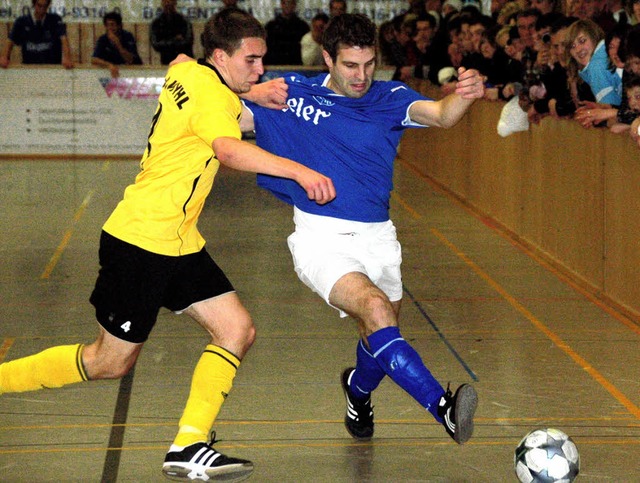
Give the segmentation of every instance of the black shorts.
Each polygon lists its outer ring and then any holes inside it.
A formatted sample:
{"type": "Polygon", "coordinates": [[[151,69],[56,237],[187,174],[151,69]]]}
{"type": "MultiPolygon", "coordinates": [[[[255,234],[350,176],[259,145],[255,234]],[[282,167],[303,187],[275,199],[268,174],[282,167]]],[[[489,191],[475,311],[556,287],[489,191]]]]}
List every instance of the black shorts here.
{"type": "Polygon", "coordinates": [[[182,256],[168,256],[152,253],[118,239],[103,231],[100,239],[99,258],[101,268],[90,301],[95,307],[97,320],[109,333],[120,339],[135,343],[144,342],[148,337],[156,321],[160,308],[164,307],[176,312],[184,310],[193,304],[234,290],[233,286],[204,248],[198,253],[182,256]]]}

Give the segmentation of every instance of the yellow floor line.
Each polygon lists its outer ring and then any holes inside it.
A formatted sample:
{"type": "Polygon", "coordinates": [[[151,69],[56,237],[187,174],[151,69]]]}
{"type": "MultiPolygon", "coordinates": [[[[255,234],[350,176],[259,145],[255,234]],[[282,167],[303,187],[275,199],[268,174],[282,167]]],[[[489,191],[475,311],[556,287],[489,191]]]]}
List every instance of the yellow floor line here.
{"type": "Polygon", "coordinates": [[[2,344],[2,346],[0,346],[0,362],[3,362],[9,350],[15,341],[15,338],[5,338],[2,344]]]}
{"type": "MultiPolygon", "coordinates": [[[[570,357],[632,414],[635,418],[640,419],[640,408],[630,400],[590,364],[537,318],[467,256],[450,241],[436,228],[431,228],[431,232],[445,245],[460,258],[512,306],[529,320],[535,327],[546,335],[550,340],[570,357]]],[[[421,219],[421,215],[399,196],[395,194],[392,198],[404,207],[414,218],[421,219]]]]}
{"type": "MultiPolygon", "coordinates": [[[[272,442],[253,442],[216,443],[216,449],[245,448],[263,449],[274,448],[335,448],[363,446],[380,447],[419,447],[458,446],[451,440],[429,440],[414,438],[410,438],[406,440],[380,439],[370,442],[355,442],[351,440],[331,441],[332,437],[315,442],[296,440],[272,442]]],[[[69,447],[45,448],[0,449],[0,455],[17,454],[82,453],[113,451],[158,451],[167,449],[167,444],[159,444],[157,445],[136,445],[108,448],[99,446],[93,447],[69,447]]],[[[579,445],[617,446],[640,445],[640,439],[636,438],[616,438],[618,439],[585,437],[584,439],[576,438],[579,445]]],[[[487,440],[483,441],[478,438],[465,444],[465,446],[512,446],[517,443],[519,436],[502,440],[487,440]]]]}
{"type": "Polygon", "coordinates": [[[535,327],[546,335],[552,342],[572,359],[606,390],[636,418],[640,420],[640,408],[631,401],[587,361],[576,352],[555,333],[545,325],[511,295],[498,283],[485,272],[464,253],[460,250],[439,231],[433,227],[431,231],[438,239],[460,258],[489,285],[497,292],[514,308],[529,320],[535,327]]]}
{"type": "Polygon", "coordinates": [[[94,192],[92,189],[86,196],[78,209],[74,215],[72,222],[72,226],[67,230],[63,236],[62,240],[44,270],[39,279],[48,279],[56,266],[72,236],[75,226],[82,216],[86,209],[94,192]]]}

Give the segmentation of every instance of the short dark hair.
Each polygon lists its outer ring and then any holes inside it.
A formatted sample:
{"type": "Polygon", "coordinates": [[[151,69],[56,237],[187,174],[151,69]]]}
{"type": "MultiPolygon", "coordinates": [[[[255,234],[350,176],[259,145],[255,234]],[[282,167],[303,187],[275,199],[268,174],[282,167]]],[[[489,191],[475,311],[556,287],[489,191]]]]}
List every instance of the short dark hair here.
{"type": "Polygon", "coordinates": [[[634,75],[632,75],[627,78],[625,83],[624,84],[624,89],[626,90],[631,88],[640,87],[640,76],[634,75]]]}
{"type": "Polygon", "coordinates": [[[114,10],[115,11],[108,12],[104,15],[103,20],[103,25],[106,25],[107,21],[111,20],[115,21],[117,25],[121,27],[122,25],[122,17],[120,13],[114,10]]]}
{"type": "Polygon", "coordinates": [[[323,21],[325,24],[329,22],[329,17],[326,13],[322,12],[318,12],[311,20],[313,22],[319,20],[323,21]]]}
{"type": "Polygon", "coordinates": [[[240,46],[243,39],[252,37],[266,39],[266,32],[263,26],[257,19],[247,12],[237,9],[223,9],[206,22],[203,37],[203,45],[205,52],[205,58],[209,57],[215,49],[221,49],[231,56],[240,46]]]}
{"type": "Polygon", "coordinates": [[[345,14],[334,18],[330,21],[325,30],[323,37],[323,49],[327,51],[334,62],[337,58],[338,49],[342,47],[376,47],[376,26],[368,17],[362,14],[345,14]]]}

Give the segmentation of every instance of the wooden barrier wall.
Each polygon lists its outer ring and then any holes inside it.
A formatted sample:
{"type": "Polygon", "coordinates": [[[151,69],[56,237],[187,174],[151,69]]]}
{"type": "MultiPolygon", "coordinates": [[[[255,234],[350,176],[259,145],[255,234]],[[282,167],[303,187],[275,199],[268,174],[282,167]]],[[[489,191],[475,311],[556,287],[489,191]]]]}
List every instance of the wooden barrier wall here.
{"type": "MultiPolygon", "coordinates": [[[[67,34],[69,41],[73,60],[77,64],[90,64],[96,40],[106,32],[101,21],[97,23],[67,23],[67,34]]],[[[131,32],[136,38],[139,53],[144,65],[161,66],[160,56],[152,47],[150,41],[150,23],[136,23],[130,24],[124,23],[123,28],[131,32]]],[[[193,23],[194,39],[194,56],[199,57],[203,56],[203,50],[199,39],[204,29],[204,22],[193,23]]],[[[0,22],[0,49],[4,49],[12,25],[12,22],[0,22]]],[[[21,64],[20,48],[16,46],[13,50],[11,58],[12,63],[21,64]]]]}
{"type": "Polygon", "coordinates": [[[640,320],[640,245],[638,233],[640,222],[640,149],[626,136],[612,134],[605,129],[584,129],[573,121],[548,118],[528,130],[502,138],[497,133],[496,127],[503,104],[479,100],[457,126],[451,129],[407,130],[401,144],[400,156],[473,209],[492,220],[512,237],[534,251],[586,289],[634,320],[640,320]]]}

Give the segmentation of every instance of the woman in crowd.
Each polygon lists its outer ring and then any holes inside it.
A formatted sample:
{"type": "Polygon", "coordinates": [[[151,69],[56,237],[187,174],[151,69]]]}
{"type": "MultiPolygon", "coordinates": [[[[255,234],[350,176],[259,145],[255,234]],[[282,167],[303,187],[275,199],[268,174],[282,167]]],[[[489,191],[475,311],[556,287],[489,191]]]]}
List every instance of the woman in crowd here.
{"type": "Polygon", "coordinates": [[[603,30],[592,20],[587,19],[577,21],[570,26],[566,39],[566,54],[568,58],[567,71],[570,84],[574,98],[578,104],[583,99],[578,99],[577,89],[579,83],[583,82],[589,85],[597,103],[620,106],[622,89],[621,77],[612,66],[606,50],[603,30]]]}

